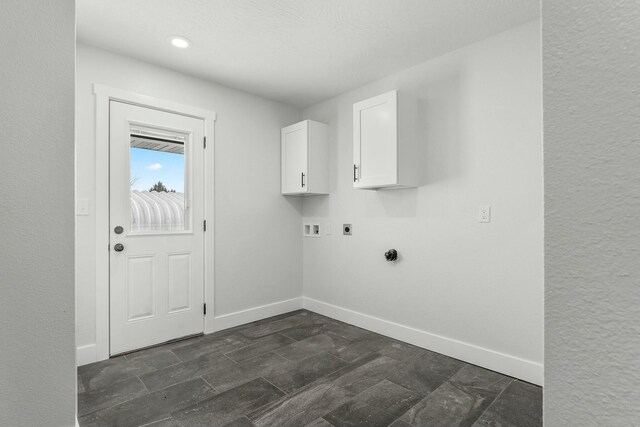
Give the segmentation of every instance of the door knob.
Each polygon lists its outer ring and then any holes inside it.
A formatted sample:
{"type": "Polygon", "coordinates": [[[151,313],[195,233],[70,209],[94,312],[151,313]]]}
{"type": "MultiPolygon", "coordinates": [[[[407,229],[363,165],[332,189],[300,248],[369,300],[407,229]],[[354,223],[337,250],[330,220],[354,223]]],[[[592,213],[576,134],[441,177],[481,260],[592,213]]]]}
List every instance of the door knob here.
{"type": "Polygon", "coordinates": [[[120,252],[124,250],[124,245],[120,243],[118,243],[114,245],[114,249],[116,252],[120,252]]]}

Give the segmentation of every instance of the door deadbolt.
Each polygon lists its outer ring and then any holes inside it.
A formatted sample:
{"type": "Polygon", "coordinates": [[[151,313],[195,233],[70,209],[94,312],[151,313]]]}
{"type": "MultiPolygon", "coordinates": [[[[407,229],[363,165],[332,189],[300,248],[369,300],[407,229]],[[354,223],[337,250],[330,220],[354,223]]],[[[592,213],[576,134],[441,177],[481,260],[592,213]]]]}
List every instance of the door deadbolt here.
{"type": "Polygon", "coordinates": [[[124,250],[124,245],[120,243],[118,243],[114,245],[114,249],[116,252],[120,252],[124,250]]]}
{"type": "Polygon", "coordinates": [[[117,234],[122,234],[124,230],[122,226],[116,226],[114,229],[114,233],[117,234]]]}

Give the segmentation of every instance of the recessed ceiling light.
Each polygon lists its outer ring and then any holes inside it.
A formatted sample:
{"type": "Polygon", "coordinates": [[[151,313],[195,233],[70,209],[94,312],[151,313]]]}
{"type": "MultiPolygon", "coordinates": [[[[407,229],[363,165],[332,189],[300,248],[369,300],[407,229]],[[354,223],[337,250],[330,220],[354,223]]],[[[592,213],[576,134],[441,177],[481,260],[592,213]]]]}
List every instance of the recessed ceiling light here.
{"type": "Polygon", "coordinates": [[[179,36],[170,36],[169,39],[172,45],[179,48],[186,48],[190,46],[191,42],[187,39],[183,37],[179,36]]]}

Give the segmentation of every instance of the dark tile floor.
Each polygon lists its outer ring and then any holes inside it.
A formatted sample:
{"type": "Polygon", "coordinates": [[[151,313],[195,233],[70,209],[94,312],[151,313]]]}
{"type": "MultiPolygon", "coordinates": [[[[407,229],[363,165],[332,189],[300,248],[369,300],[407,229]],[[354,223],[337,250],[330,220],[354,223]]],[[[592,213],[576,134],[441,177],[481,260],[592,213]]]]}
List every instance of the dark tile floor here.
{"type": "Polygon", "coordinates": [[[310,312],[300,310],[216,333],[129,354],[78,368],[78,409],[80,426],[275,426],[279,427],[408,426],[540,426],[542,413],[542,388],[310,312]]]}

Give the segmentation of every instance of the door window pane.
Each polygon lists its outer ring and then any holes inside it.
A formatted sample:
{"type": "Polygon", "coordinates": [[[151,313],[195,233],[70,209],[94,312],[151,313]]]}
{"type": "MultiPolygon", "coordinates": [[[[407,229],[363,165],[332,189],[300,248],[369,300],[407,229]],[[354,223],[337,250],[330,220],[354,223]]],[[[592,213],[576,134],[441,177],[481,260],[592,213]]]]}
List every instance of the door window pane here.
{"type": "Polygon", "coordinates": [[[185,187],[185,144],[188,138],[184,135],[132,126],[131,130],[130,157],[131,217],[131,233],[154,233],[181,232],[189,230],[188,199],[185,187]]]}

